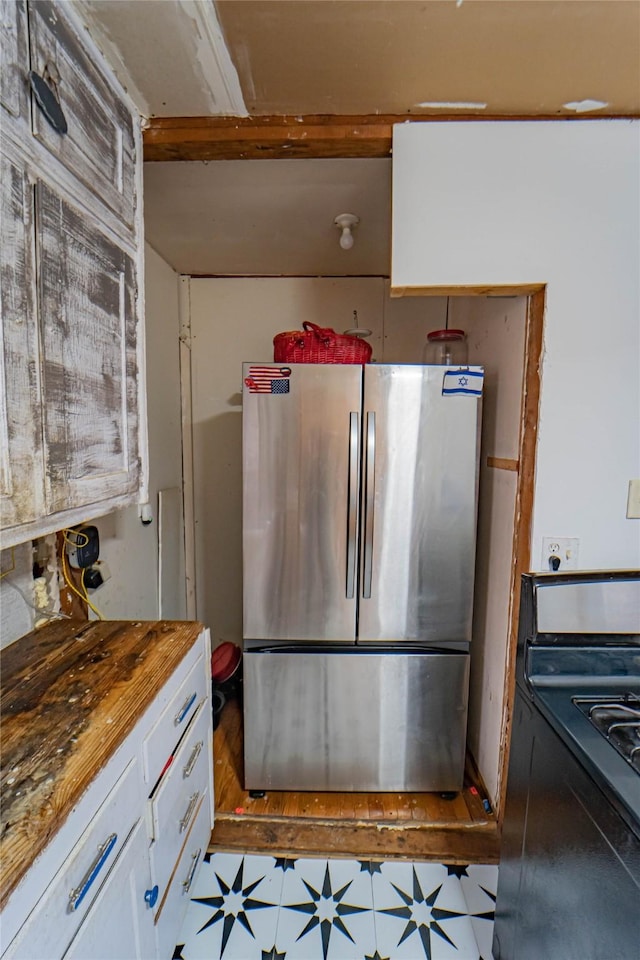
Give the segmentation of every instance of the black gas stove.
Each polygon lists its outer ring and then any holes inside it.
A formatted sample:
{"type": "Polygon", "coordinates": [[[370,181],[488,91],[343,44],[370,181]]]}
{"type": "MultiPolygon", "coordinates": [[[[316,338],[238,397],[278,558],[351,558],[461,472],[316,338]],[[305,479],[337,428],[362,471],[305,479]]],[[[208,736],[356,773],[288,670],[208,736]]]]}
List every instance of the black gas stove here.
{"type": "Polygon", "coordinates": [[[565,960],[638,960],[640,937],[640,665],[640,572],[615,571],[572,574],[526,575],[522,581],[514,715],[496,911],[494,954],[497,960],[537,960],[542,956],[565,960]]]}

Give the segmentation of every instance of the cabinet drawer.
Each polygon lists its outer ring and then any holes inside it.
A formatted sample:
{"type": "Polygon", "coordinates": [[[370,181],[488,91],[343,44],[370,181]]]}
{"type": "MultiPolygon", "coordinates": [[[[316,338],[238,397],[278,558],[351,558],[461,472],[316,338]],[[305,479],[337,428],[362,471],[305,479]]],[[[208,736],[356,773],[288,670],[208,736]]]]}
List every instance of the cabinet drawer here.
{"type": "Polygon", "coordinates": [[[161,899],[167,887],[185,839],[196,816],[202,797],[210,795],[210,771],[211,765],[209,732],[211,725],[209,705],[208,701],[201,703],[187,735],[183,740],[168,771],[150,800],[154,840],[150,848],[153,883],[158,885],[161,899]]]}
{"type": "Polygon", "coordinates": [[[151,786],[155,785],[168,761],[174,753],[176,745],[188,727],[197,710],[198,706],[207,699],[209,678],[205,670],[204,660],[201,656],[171,699],[157,723],[145,739],[143,750],[146,780],[151,786]]]}
{"type": "Polygon", "coordinates": [[[140,820],[118,858],[64,957],[65,960],[148,960],[155,956],[155,938],[152,911],[144,900],[149,888],[149,873],[146,851],[147,842],[144,823],[140,820]]]}
{"type": "Polygon", "coordinates": [[[98,67],[88,51],[84,49],[61,7],[45,0],[28,3],[32,70],[45,80],[55,93],[66,119],[67,131],[60,134],[51,126],[34,100],[33,115],[33,134],[66,168],[104,203],[110,207],[124,224],[131,228],[134,221],[135,197],[134,162],[135,150],[132,117],[116,91],[98,67]]]}
{"type": "Polygon", "coordinates": [[[38,904],[6,954],[6,960],[40,960],[44,957],[57,957],[62,955],[82,922],[138,818],[142,800],[139,784],[139,769],[134,759],[122,774],[38,904]]]}
{"type": "Polygon", "coordinates": [[[210,807],[209,797],[205,797],[197,812],[195,821],[185,843],[169,888],[160,905],[160,910],[156,917],[158,953],[159,959],[166,960],[171,957],[180,932],[180,928],[189,902],[189,896],[202,861],[207,851],[211,836],[210,807]]]}

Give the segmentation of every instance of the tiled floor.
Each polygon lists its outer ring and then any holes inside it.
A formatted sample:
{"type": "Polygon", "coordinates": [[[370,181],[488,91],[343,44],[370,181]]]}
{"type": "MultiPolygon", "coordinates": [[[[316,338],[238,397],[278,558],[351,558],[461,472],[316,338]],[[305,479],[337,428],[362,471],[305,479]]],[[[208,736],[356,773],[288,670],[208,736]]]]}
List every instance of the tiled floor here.
{"type": "Polygon", "coordinates": [[[498,867],[486,865],[455,866],[427,863],[275,858],[266,856],[217,853],[206,857],[195,884],[173,960],[374,960],[491,960],[491,945],[498,867]]]}

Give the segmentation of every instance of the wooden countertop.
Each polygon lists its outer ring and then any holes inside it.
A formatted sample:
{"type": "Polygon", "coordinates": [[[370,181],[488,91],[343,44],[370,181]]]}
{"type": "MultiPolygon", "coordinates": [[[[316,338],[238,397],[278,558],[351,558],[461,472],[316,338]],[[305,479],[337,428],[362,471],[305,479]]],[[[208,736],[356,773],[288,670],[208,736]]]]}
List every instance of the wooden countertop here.
{"type": "Polygon", "coordinates": [[[1,652],[0,734],[1,738],[0,814],[0,910],[32,862],[58,830],[95,776],[117,749],[197,639],[203,628],[198,622],[168,621],[74,621],[58,620],[23,637],[1,652]]]}

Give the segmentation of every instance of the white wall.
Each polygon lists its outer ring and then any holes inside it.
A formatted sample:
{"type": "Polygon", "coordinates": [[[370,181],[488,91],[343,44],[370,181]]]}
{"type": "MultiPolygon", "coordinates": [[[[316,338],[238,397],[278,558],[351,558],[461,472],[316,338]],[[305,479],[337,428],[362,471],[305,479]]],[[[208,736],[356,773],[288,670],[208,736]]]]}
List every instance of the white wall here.
{"type": "Polygon", "coordinates": [[[126,508],[94,521],[100,533],[101,558],[110,568],[111,578],[97,590],[90,593],[91,600],[107,618],[146,619],[171,618],[182,619],[185,615],[184,560],[184,536],[182,518],[182,462],[179,336],[178,276],[147,243],[145,253],[146,368],[149,451],[149,501],[153,521],[146,527],[140,522],[138,506],[126,508]],[[159,559],[171,570],[177,587],[161,606],[159,587],[159,559]],[[161,491],[169,508],[164,525],[165,537],[159,550],[158,498],[161,491]]]}
{"type": "Polygon", "coordinates": [[[640,566],[640,523],[625,518],[628,480],[640,475],[640,381],[638,360],[640,348],[640,123],[636,121],[575,121],[567,122],[526,122],[405,124],[394,127],[392,283],[393,288],[547,284],[541,403],[535,488],[531,569],[540,569],[543,536],[579,537],[579,566],[584,569],[640,566]]]}

